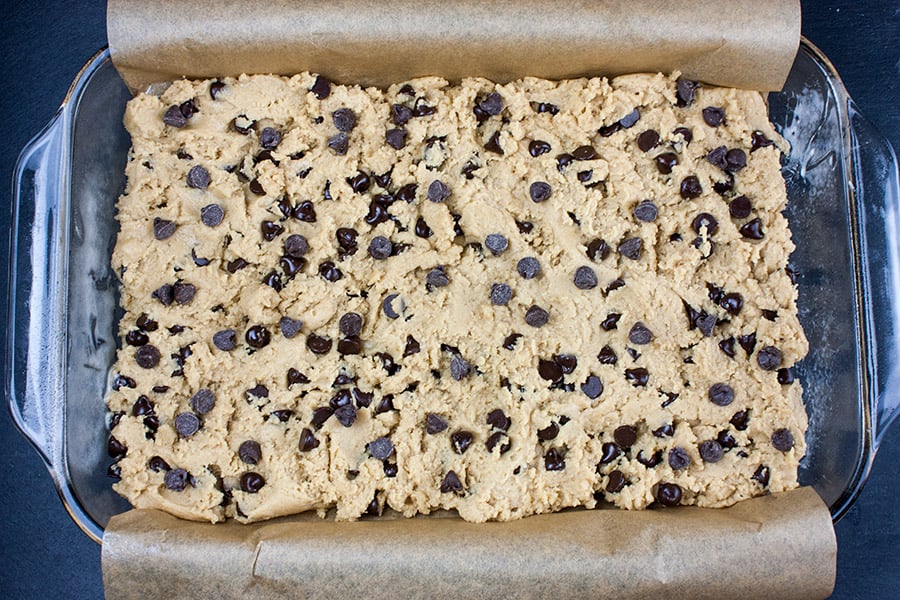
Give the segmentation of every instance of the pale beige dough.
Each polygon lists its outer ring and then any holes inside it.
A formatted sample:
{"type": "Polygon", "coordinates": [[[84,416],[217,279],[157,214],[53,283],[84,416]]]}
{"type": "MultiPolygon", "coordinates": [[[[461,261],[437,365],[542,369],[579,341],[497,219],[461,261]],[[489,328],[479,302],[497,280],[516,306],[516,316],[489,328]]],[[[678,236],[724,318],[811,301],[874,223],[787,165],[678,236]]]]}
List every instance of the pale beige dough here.
{"type": "Polygon", "coordinates": [[[118,203],[120,231],[112,261],[122,280],[122,339],[144,314],[159,326],[145,333],[162,357],[156,369],[137,366],[134,346],[123,343],[113,373],[133,380],[135,387],[115,385],[106,401],[118,420],[111,434],[127,448],[116,489],[139,508],[159,508],[189,519],[250,521],[336,506],[339,520],[390,507],[408,515],[452,508],[469,521],[503,520],[606,501],[632,510],[654,503],[660,482],[678,485],[682,503],[716,507],[795,487],[807,423],[798,382],[783,385],[756,362],[760,348],[773,345],[782,352],[781,368],[789,368],[807,353],[807,343],[797,318],[796,291],[785,269],[793,246],[783,211],[786,202],[778,145],[749,150],[754,130],[784,146],[767,119],[760,93],[702,86],[690,107],[676,106],[676,77],[640,75],[555,82],[527,78],[503,86],[472,78],[455,87],[438,78],[422,78],[384,91],[334,85],[323,101],[310,92],[315,75],[251,76],[229,79],[214,100],[209,81],[175,81],[161,97],[142,94],[129,103],[124,122],[133,139],[126,191],[118,203]],[[311,424],[313,410],[326,406],[339,391],[356,388],[374,396],[347,428],[333,415],[318,429],[311,424]],[[173,427],[176,414],[191,411],[190,398],[205,387],[217,400],[196,434],[183,439],[173,427]],[[712,189],[727,173],[705,159],[711,148],[743,148],[748,165],[734,174],[734,189],[720,194],[712,189]],[[436,111],[408,120],[406,146],[398,151],[385,143],[393,103],[415,108],[417,102],[436,111]],[[337,350],[339,317],[351,310],[363,316],[362,354],[342,356],[337,350]],[[310,243],[302,272],[289,279],[279,264],[286,237],[301,233],[310,243]],[[373,198],[415,183],[413,201],[396,200],[388,209],[393,219],[371,226],[365,222],[373,198]],[[577,357],[577,366],[555,387],[538,375],[538,360],[567,354],[577,357]],[[349,107],[357,118],[344,156],[326,145],[337,132],[331,112],[349,107]],[[165,306],[151,296],[158,287],[180,281],[195,285],[191,302],[165,306]],[[638,440],[608,464],[600,459],[619,426],[634,426],[638,440]],[[166,488],[163,471],[148,468],[152,456],[194,477],[182,492],[166,488]],[[735,441],[716,464],[703,461],[697,445],[723,434],[735,441]],[[165,110],[193,98],[197,111],[181,129],[162,123],[165,110]],[[684,303],[720,319],[710,337],[689,326],[684,303]],[[386,260],[374,260],[366,250],[377,234],[406,249],[386,260]],[[479,124],[472,109],[490,93],[500,94],[503,111],[479,124]],[[744,305],[735,316],[714,303],[710,286],[741,295],[744,305]],[[499,408],[511,421],[491,453],[485,444],[493,432],[486,417],[499,408]],[[282,217],[278,202],[313,204],[316,222],[282,217]],[[558,168],[557,155],[591,144],[598,157],[558,168]],[[707,390],[718,381],[732,386],[735,400],[725,408],[711,403],[707,390]],[[245,332],[255,324],[267,328],[272,342],[256,350],[245,343],[245,332]],[[395,452],[384,462],[372,457],[366,445],[382,436],[391,439],[395,452]],[[356,229],[358,251],[340,257],[336,230],[356,229]],[[282,136],[269,161],[261,157],[260,134],[268,126],[282,136]],[[200,208],[215,203],[224,208],[224,222],[212,228],[200,223],[200,208]],[[150,401],[159,424],[155,434],[133,407],[141,395],[150,401]],[[215,347],[212,335],[229,327],[237,331],[237,347],[228,353],[215,347]],[[631,236],[641,238],[643,251],[636,261],[617,254],[617,245],[631,236]],[[255,466],[240,460],[237,449],[246,440],[258,441],[262,456],[255,466]],[[731,218],[728,201],[741,194],[752,200],[751,217],[731,218]],[[515,268],[526,255],[540,260],[541,276],[525,281],[515,268]],[[703,191],[697,199],[682,199],[678,187],[687,175],[697,175],[703,191]],[[549,311],[549,322],[539,329],[525,324],[525,311],[534,304],[549,311]],[[200,164],[212,179],[206,190],[188,187],[186,173],[200,164]],[[639,222],[631,210],[646,198],[659,208],[655,222],[639,222]],[[582,265],[595,271],[598,287],[578,290],[572,279],[582,265]],[[550,183],[553,195],[542,204],[531,201],[528,188],[535,180],[550,183]],[[507,283],[514,292],[507,306],[490,303],[492,283],[507,283]],[[719,342],[753,333],[757,341],[750,355],[734,340],[731,358],[719,342]],[[442,204],[429,201],[426,190],[438,178],[453,191],[442,204]],[[640,119],[606,137],[597,132],[638,108],[640,119]],[[176,222],[177,230],[166,240],[153,239],[154,217],[176,222]],[[629,342],[629,331],[637,321],[649,328],[654,339],[644,346],[629,342]],[[752,218],[762,219],[763,240],[745,239],[738,228],[752,218]],[[305,343],[311,333],[333,340],[328,354],[312,354],[305,343]],[[455,347],[472,370],[458,382],[449,372],[455,347]],[[704,123],[702,109],[710,105],[725,109],[725,122],[717,128],[704,123]],[[278,327],[282,316],[302,320],[300,335],[287,340],[278,327]],[[675,472],[666,458],[675,446],[686,450],[691,465],[675,472]],[[714,215],[719,228],[694,233],[691,222],[700,212],[714,215]],[[509,248],[496,257],[483,244],[493,232],[506,236],[509,248]],[[648,153],[637,148],[637,136],[653,128],[662,138],[648,153]],[[591,374],[600,377],[604,392],[593,400],[579,389],[591,374]],[[445,287],[425,286],[427,273],[442,265],[451,283],[445,287]],[[794,447],[779,452],[770,439],[782,427],[793,434],[794,447]],[[672,151],[679,161],[668,175],[659,171],[654,157],[672,151]],[[453,450],[451,433],[471,432],[472,443],[462,455],[453,450]],[[249,471],[266,482],[257,492],[242,491],[239,481],[249,471]],[[317,273],[324,261],[332,261],[344,276],[331,283],[317,273]],[[347,180],[363,171],[373,180],[366,192],[354,192],[347,180]],[[590,242],[601,237],[611,250],[606,258],[587,256],[590,242]],[[648,383],[638,387],[626,378],[626,369],[646,368],[648,383]],[[429,412],[446,419],[446,431],[425,433],[429,412]],[[285,229],[270,242],[263,239],[262,221],[272,221],[285,229]],[[449,470],[458,475],[462,492],[440,491],[449,470]],[[319,445],[310,451],[299,450],[303,429],[311,430],[319,445]],[[548,142],[552,150],[534,158],[528,150],[533,139],[548,142]],[[381,305],[390,293],[401,318],[388,319],[381,305]],[[617,364],[602,364],[597,356],[606,345],[616,353],[617,364]],[[613,470],[625,476],[622,490],[607,491],[613,470]],[[255,122],[246,136],[232,129],[233,119],[255,122]],[[280,292],[262,282],[273,270],[282,279],[280,292]],[[301,372],[309,382],[287,385],[289,368],[301,372]],[[749,411],[746,429],[729,422],[738,411],[749,411]],[[556,423],[556,439],[540,440],[537,432],[556,423]],[[428,239],[415,235],[419,218],[434,232],[428,239]],[[611,312],[621,315],[615,329],[600,327],[611,312]],[[536,112],[536,102],[553,103],[559,113],[536,112]],[[419,343],[419,353],[404,355],[409,335],[419,343]],[[495,132],[503,155],[484,149],[495,132]],[[248,266],[232,273],[225,266],[240,257],[248,266]],[[565,468],[548,471],[553,449],[565,468]],[[390,373],[377,353],[388,353],[396,366],[390,373]],[[511,351],[502,345],[513,332],[521,335],[511,351]],[[637,461],[657,454],[662,460],[653,467],[637,461]],[[267,398],[246,392],[262,383],[267,398]],[[691,142],[673,130],[689,127],[691,142]],[[378,184],[374,176],[388,173],[391,181],[378,184]],[[333,385],[341,373],[353,382],[333,385]],[[652,433],[671,424],[671,435],[652,433]]]}

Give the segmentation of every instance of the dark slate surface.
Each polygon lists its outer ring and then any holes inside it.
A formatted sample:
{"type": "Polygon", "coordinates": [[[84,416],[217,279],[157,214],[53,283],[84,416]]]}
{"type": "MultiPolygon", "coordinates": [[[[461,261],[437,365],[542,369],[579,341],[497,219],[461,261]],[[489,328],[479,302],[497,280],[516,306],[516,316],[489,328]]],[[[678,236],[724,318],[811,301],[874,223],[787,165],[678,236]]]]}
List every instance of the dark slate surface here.
{"type": "MultiPolygon", "coordinates": [[[[22,1],[5,6],[1,29],[3,81],[0,100],[4,139],[0,147],[0,218],[1,278],[5,290],[9,229],[9,184],[18,151],[51,119],[76,72],[95,51],[106,44],[105,3],[97,0],[69,1],[55,0],[43,2],[22,1]]],[[[100,547],[83,535],[68,517],[37,454],[19,434],[5,413],[0,416],[0,467],[3,483],[0,489],[1,554],[0,589],[6,598],[101,598],[100,547]]],[[[881,0],[804,1],[803,33],[831,58],[863,112],[898,149],[900,144],[900,3],[881,0]]],[[[865,490],[847,516],[836,526],[839,546],[836,598],[900,598],[900,480],[895,469],[900,460],[900,425],[887,433],[865,490]]],[[[0,318],[5,339],[5,318],[0,318]]],[[[6,302],[0,309],[6,316],[6,302]]]]}

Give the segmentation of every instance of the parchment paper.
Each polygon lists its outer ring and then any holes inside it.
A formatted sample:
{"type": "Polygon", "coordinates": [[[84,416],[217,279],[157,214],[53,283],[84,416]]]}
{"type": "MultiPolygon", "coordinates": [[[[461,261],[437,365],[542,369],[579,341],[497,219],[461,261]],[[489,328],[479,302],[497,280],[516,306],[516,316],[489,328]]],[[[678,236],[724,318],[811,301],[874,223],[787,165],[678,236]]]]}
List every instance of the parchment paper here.
{"type": "MultiPolygon", "coordinates": [[[[642,511],[580,510],[533,517],[510,523],[468,524],[451,515],[341,523],[301,515],[253,525],[191,523],[157,511],[132,511],[113,517],[104,532],[103,575],[107,598],[124,598],[425,597],[812,598],[829,596],[835,579],[836,545],[829,511],[812,489],[804,489],[755,499],[721,510],[687,508],[642,511]]],[[[724,3],[719,0],[493,1],[429,2],[425,0],[300,2],[273,0],[255,5],[237,0],[108,0],[108,31],[113,60],[133,92],[177,77],[218,77],[246,72],[288,74],[311,69],[339,82],[383,85],[421,75],[440,75],[452,80],[478,74],[502,82],[527,75],[558,79],[588,75],[680,70],[686,76],[715,84],[764,90],[781,88],[799,44],[800,12],[797,0],[724,3]]]]}
{"type": "Polygon", "coordinates": [[[532,517],[508,523],[469,524],[454,517],[399,518],[345,523],[300,516],[251,525],[189,523],[158,511],[131,511],[112,518],[104,536],[102,560],[106,599],[195,598],[403,598],[407,597],[444,598],[496,597],[505,598],[825,598],[832,592],[835,575],[836,547],[829,511],[810,487],[749,500],[726,509],[683,508],[639,511],[581,510],[532,517]]]}
{"type": "Polygon", "coordinates": [[[255,3],[238,0],[108,0],[108,34],[113,61],[132,91],[146,89],[147,85],[180,77],[203,78],[252,73],[292,74],[307,70],[321,73],[338,82],[383,86],[416,76],[437,75],[453,80],[477,75],[504,82],[526,75],[557,79],[583,76],[680,70],[685,76],[719,85],[761,90],[781,89],[799,46],[800,9],[798,0],[754,0],[746,3],[717,0],[459,0],[438,2],[426,0],[271,0],[255,3]]]}

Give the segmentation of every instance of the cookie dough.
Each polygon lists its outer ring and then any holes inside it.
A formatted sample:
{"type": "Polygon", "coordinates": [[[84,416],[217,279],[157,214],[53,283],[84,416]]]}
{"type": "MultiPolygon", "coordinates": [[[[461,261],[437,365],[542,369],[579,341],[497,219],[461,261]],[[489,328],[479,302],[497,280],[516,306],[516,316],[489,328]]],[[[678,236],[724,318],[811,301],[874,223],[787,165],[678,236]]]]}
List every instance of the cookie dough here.
{"type": "Polygon", "coordinates": [[[121,280],[121,348],[111,376],[109,449],[116,490],[138,508],[158,508],[188,519],[254,521],[303,511],[336,509],[337,519],[355,519],[391,508],[407,516],[450,508],[469,521],[506,520],[575,506],[728,505],[749,497],[796,487],[807,421],[792,367],[808,350],[797,316],[780,156],[784,143],[767,120],[764,97],[756,92],[717,88],[662,74],[554,81],[527,78],[503,85],[473,78],[454,86],[439,78],[423,78],[379,90],[334,84],[308,72],[293,77],[246,76],[218,81],[176,81],[160,96],[142,94],[129,103],[124,122],[133,139],[127,187],[118,204],[120,231],[112,260],[121,280]]]}

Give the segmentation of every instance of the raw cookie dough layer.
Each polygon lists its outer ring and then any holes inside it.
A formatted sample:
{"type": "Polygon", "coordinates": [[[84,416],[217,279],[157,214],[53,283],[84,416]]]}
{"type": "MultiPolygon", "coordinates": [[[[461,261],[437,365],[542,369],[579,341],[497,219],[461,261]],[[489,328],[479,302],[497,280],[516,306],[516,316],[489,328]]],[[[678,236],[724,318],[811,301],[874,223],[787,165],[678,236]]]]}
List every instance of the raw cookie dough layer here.
{"type": "Polygon", "coordinates": [[[121,347],[109,396],[116,489],[138,508],[159,508],[188,519],[252,521],[336,505],[338,519],[354,519],[390,507],[407,515],[454,508],[467,521],[503,520],[605,501],[633,510],[657,503],[723,507],[748,497],[797,487],[797,465],[805,450],[806,416],[791,368],[808,350],[796,311],[780,156],[781,140],[768,121],[763,97],[755,92],[707,87],[659,74],[553,82],[527,78],[504,86],[473,78],[458,86],[430,77],[380,90],[332,85],[323,78],[303,74],[175,83],[160,97],[142,94],[130,102],[124,119],[133,141],[113,263],[122,280],[121,347]]]}

